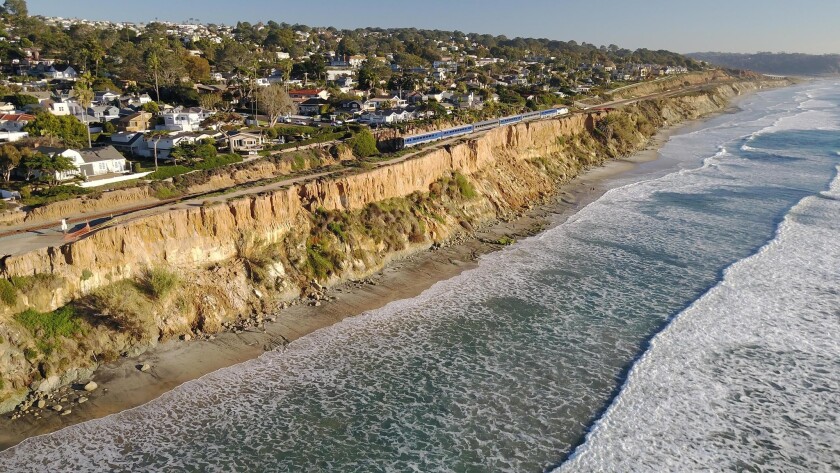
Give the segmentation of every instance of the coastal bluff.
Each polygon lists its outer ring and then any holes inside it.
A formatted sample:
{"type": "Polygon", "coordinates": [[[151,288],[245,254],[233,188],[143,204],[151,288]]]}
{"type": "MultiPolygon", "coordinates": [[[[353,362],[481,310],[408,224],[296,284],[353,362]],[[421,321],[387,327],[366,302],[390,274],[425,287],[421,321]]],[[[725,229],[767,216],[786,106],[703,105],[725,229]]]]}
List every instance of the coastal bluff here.
{"type": "Polygon", "coordinates": [[[210,200],[186,208],[166,209],[121,221],[73,243],[0,258],[0,278],[14,292],[0,306],[0,412],[8,412],[35,393],[45,393],[63,385],[87,379],[98,364],[141,352],[165,339],[208,335],[227,329],[238,320],[275,312],[292,302],[315,296],[321,287],[367,276],[378,271],[391,260],[468,236],[474,228],[513,216],[553,193],[583,170],[640,149],[659,128],[725,109],[732,97],[779,83],[751,80],[730,82],[701,92],[641,102],[621,109],[596,111],[499,128],[446,145],[437,146],[406,159],[336,177],[315,179],[265,192],[210,200]]]}

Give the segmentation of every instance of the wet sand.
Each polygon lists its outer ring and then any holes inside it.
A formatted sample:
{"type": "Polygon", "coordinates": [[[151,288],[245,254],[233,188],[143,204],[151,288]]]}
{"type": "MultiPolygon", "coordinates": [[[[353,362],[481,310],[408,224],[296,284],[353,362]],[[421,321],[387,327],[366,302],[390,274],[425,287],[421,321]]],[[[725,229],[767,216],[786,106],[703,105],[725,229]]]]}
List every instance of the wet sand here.
{"type": "Polygon", "coordinates": [[[477,266],[480,256],[503,248],[496,242],[502,237],[521,239],[563,222],[576,212],[608,191],[616,177],[667,171],[667,163],[658,166],[659,149],[671,136],[699,125],[699,120],[663,129],[651,139],[646,148],[630,157],[608,162],[602,166],[588,170],[568,184],[563,185],[549,201],[526,211],[514,220],[497,223],[476,232],[475,238],[445,247],[421,252],[392,263],[382,271],[361,282],[348,283],[327,290],[325,294],[336,298],[317,307],[302,304],[293,306],[278,313],[274,322],[237,334],[228,332],[219,334],[212,340],[181,341],[173,340],[161,344],[136,357],[124,358],[99,368],[92,378],[100,387],[89,394],[81,390],[67,397],[71,400],[83,394],[88,402],[71,406],[72,413],[64,415],[44,409],[40,420],[29,415],[13,421],[7,415],[0,419],[0,451],[31,437],[46,434],[71,425],[99,418],[144,404],[188,381],[199,378],[214,371],[254,359],[266,351],[275,349],[317,330],[392,302],[417,296],[437,282],[446,280],[477,266]],[[143,363],[151,366],[145,373],[139,368],[143,363]]]}

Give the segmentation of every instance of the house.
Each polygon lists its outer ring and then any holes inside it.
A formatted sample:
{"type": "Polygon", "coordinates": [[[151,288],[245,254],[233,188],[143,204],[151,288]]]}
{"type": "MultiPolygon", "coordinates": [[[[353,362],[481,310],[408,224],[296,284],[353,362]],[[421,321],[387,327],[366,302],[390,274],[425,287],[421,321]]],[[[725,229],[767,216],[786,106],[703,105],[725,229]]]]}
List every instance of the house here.
{"type": "Polygon", "coordinates": [[[76,80],[80,75],[76,68],[69,65],[52,65],[45,70],[44,74],[47,78],[59,80],[76,80]]]}
{"type": "Polygon", "coordinates": [[[113,133],[110,137],[110,145],[112,146],[122,153],[138,156],[151,156],[148,151],[147,142],[144,138],[144,134],[139,132],[119,132],[117,133],[113,133]]]}
{"type": "Polygon", "coordinates": [[[320,98],[325,100],[330,97],[330,93],[325,89],[294,89],[289,91],[289,95],[292,100],[298,103],[314,98],[320,98]]]}
{"type": "Polygon", "coordinates": [[[344,93],[349,93],[355,86],[355,82],[352,77],[348,76],[343,76],[335,80],[335,85],[344,93]]]}
{"type": "Polygon", "coordinates": [[[263,149],[263,139],[262,135],[247,132],[239,131],[230,133],[223,138],[228,146],[230,152],[244,154],[255,154],[263,149]]]}
{"type": "Polygon", "coordinates": [[[191,132],[201,130],[201,123],[206,119],[215,114],[215,112],[205,110],[199,107],[194,107],[188,108],[182,107],[178,107],[164,112],[160,114],[164,121],[163,129],[171,131],[180,131],[191,132]]]}
{"type": "Polygon", "coordinates": [[[65,102],[56,102],[51,100],[41,104],[52,114],[58,116],[65,116],[71,114],[70,105],[65,102]]]}
{"type": "Polygon", "coordinates": [[[120,108],[108,105],[104,105],[102,106],[94,106],[87,109],[87,113],[89,117],[93,118],[93,120],[103,123],[118,119],[120,116],[120,108]]]}
{"type": "Polygon", "coordinates": [[[120,97],[119,94],[114,93],[109,90],[104,90],[106,91],[101,91],[95,92],[94,98],[93,102],[99,104],[111,104],[120,97]]]}
{"type": "Polygon", "coordinates": [[[363,102],[356,100],[346,100],[341,102],[340,103],[338,108],[336,111],[340,113],[344,113],[356,115],[362,113],[363,109],[363,102]]]}
{"type": "Polygon", "coordinates": [[[323,109],[329,106],[329,102],[321,98],[313,98],[307,100],[303,102],[298,106],[299,114],[308,116],[320,114],[323,109]]]}
{"type": "Polygon", "coordinates": [[[28,114],[2,114],[0,117],[0,131],[19,132],[29,123],[35,120],[35,116],[28,114]]]}
{"type": "Polygon", "coordinates": [[[350,69],[327,69],[325,73],[326,75],[326,80],[329,82],[334,82],[342,77],[350,77],[354,75],[354,71],[350,69]]]}
{"type": "Polygon", "coordinates": [[[376,110],[385,109],[393,107],[405,108],[408,105],[406,100],[402,99],[395,95],[388,97],[376,97],[371,99],[367,101],[367,105],[372,107],[376,110]]]}
{"type": "Polygon", "coordinates": [[[81,175],[87,178],[108,174],[119,173],[125,173],[130,171],[130,167],[128,162],[122,154],[112,146],[107,146],[98,148],[84,149],[79,153],[83,161],[82,165],[78,166],[81,175]]]}
{"type": "Polygon", "coordinates": [[[182,132],[163,135],[145,138],[146,146],[145,156],[150,157],[154,156],[156,151],[158,159],[166,160],[170,160],[170,154],[175,148],[183,144],[193,144],[202,140],[213,139],[212,135],[204,133],[182,132]]]}
{"type": "Polygon", "coordinates": [[[86,149],[79,151],[67,148],[57,148],[41,147],[36,149],[40,152],[52,156],[59,155],[69,159],[76,169],[55,173],[55,179],[61,181],[80,176],[86,178],[116,173],[124,173],[130,171],[129,164],[123,155],[112,146],[107,147],[86,149]]]}
{"type": "Polygon", "coordinates": [[[375,112],[366,113],[360,116],[359,121],[363,123],[367,123],[371,125],[380,125],[396,123],[412,120],[414,118],[414,114],[402,109],[391,109],[389,110],[379,110],[375,112]]]}
{"type": "Polygon", "coordinates": [[[29,133],[25,132],[16,132],[0,131],[0,143],[9,143],[18,141],[25,138],[29,137],[29,133]]]}
{"type": "Polygon", "coordinates": [[[153,116],[150,112],[137,112],[119,119],[117,123],[117,127],[120,131],[129,132],[141,132],[149,130],[153,116]]]}

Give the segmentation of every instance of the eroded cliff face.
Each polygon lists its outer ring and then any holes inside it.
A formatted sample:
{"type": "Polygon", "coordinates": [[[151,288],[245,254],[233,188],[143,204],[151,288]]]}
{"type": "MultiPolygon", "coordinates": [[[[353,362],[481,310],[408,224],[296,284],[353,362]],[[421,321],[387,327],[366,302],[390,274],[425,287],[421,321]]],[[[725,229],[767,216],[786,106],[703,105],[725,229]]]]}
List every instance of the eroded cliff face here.
{"type": "Polygon", "coordinates": [[[168,337],[191,333],[215,333],[237,318],[275,310],[279,305],[307,294],[315,284],[330,285],[345,279],[363,277],[377,271],[391,259],[441,243],[472,228],[509,215],[550,194],[587,167],[641,146],[658,127],[722,109],[730,98],[760,85],[752,82],[723,86],[712,92],[641,104],[625,111],[577,115],[501,128],[398,162],[336,178],[322,179],[210,204],[163,211],[106,228],[76,242],[0,260],[0,278],[16,282],[16,301],[0,303],[0,412],[16,405],[30,389],[50,389],[84,375],[99,362],[140,351],[168,337]],[[599,130],[598,123],[616,113],[634,131],[608,140],[599,130]],[[68,305],[74,310],[60,332],[44,325],[38,315],[68,305]]]}

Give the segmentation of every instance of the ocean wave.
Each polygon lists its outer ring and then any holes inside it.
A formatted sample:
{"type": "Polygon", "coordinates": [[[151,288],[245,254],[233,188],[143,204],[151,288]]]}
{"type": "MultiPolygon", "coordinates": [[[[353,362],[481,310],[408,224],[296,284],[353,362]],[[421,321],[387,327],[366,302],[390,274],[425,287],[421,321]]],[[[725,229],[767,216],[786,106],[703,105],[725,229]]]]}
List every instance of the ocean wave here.
{"type": "Polygon", "coordinates": [[[726,269],[722,282],[684,311],[652,341],[646,354],[635,364],[621,392],[587,438],[586,442],[559,471],[682,471],[709,470],[827,471],[837,466],[836,447],[840,440],[835,421],[840,403],[840,386],[836,362],[840,357],[840,326],[837,322],[839,301],[840,224],[835,217],[840,211],[840,177],[836,177],[823,194],[833,199],[806,197],[790,211],[779,226],[774,239],[754,255],[726,269]]]}

